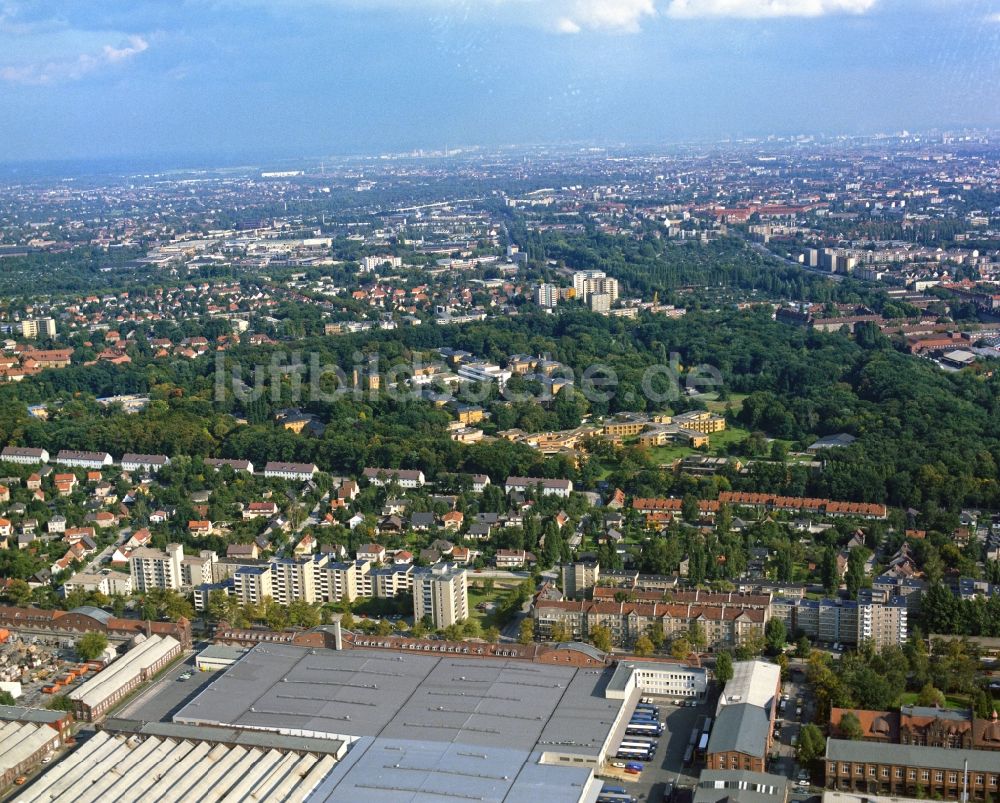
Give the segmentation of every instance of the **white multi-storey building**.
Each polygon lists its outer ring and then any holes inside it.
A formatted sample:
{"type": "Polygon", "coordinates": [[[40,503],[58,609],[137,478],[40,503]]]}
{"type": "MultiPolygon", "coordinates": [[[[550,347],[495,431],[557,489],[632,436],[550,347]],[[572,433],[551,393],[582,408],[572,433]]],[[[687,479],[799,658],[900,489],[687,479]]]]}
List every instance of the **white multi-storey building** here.
{"type": "Polygon", "coordinates": [[[418,621],[428,617],[436,628],[443,628],[465,620],[468,616],[467,571],[454,564],[445,563],[416,569],[413,576],[414,617],[418,621]]]}
{"type": "Polygon", "coordinates": [[[605,272],[593,270],[574,272],[573,279],[574,289],[577,297],[585,303],[589,301],[592,294],[608,294],[611,304],[619,297],[619,288],[617,279],[606,276],[605,272]]]}
{"type": "Polygon", "coordinates": [[[263,471],[266,478],[274,478],[301,481],[311,480],[318,471],[318,467],[313,464],[305,464],[278,462],[267,462],[263,471]]]}
{"type": "Polygon", "coordinates": [[[560,298],[559,289],[555,284],[543,283],[536,289],[535,300],[538,306],[546,308],[553,308],[557,306],[560,298]]]}
{"type": "Polygon", "coordinates": [[[271,580],[271,570],[269,566],[245,566],[239,568],[233,575],[233,592],[242,604],[260,604],[266,597],[274,598],[271,580]]]}
{"type": "Polygon", "coordinates": [[[69,450],[60,450],[57,454],[55,462],[61,465],[92,469],[99,469],[113,464],[113,460],[110,454],[102,452],[92,452],[69,450]]]}
{"type": "Polygon", "coordinates": [[[315,574],[313,558],[309,557],[301,559],[295,559],[283,558],[272,560],[270,564],[272,596],[276,602],[286,605],[295,600],[300,600],[311,604],[316,602],[315,574]]]}
{"type": "Polygon", "coordinates": [[[213,567],[217,559],[216,553],[210,550],[202,550],[198,557],[185,557],[181,544],[168,544],[166,551],[151,548],[141,547],[133,551],[129,560],[135,591],[143,592],[153,589],[168,589],[177,590],[212,582],[213,567]]]}
{"type": "Polygon", "coordinates": [[[121,467],[123,471],[132,472],[136,472],[140,471],[150,473],[156,473],[162,468],[170,463],[169,457],[162,455],[147,455],[130,453],[126,453],[121,460],[121,467]]]}
{"type": "Polygon", "coordinates": [[[44,449],[40,449],[25,447],[6,446],[0,453],[0,461],[25,465],[47,464],[49,460],[49,453],[44,449]]]}
{"type": "Polygon", "coordinates": [[[55,337],[57,332],[56,323],[52,318],[42,318],[40,319],[28,319],[21,321],[20,327],[22,336],[29,339],[35,339],[41,337],[50,338],[55,337]]]}

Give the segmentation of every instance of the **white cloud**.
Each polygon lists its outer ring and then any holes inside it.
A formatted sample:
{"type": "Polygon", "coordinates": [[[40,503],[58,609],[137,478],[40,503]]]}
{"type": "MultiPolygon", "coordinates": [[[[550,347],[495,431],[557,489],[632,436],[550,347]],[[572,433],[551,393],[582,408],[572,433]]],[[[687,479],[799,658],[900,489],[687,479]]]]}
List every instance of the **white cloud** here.
{"type": "Polygon", "coordinates": [[[1000,23],[1000,12],[996,12],[988,15],[986,20],[989,22],[996,23],[1000,23]]]}
{"type": "Polygon", "coordinates": [[[149,49],[149,42],[141,36],[134,35],[128,37],[123,45],[117,47],[106,44],[97,52],[80,53],[74,56],[61,57],[0,66],[0,79],[9,83],[33,85],[46,85],[68,81],[78,80],[89,74],[108,66],[123,63],[149,49]]]}
{"type": "Polygon", "coordinates": [[[143,52],[148,49],[149,45],[147,41],[140,36],[131,36],[128,40],[128,45],[121,48],[116,48],[106,44],[103,49],[104,56],[109,63],[114,63],[126,60],[143,52]]]}
{"type": "Polygon", "coordinates": [[[641,22],[657,13],[653,0],[575,0],[570,5],[568,13],[562,18],[562,22],[569,24],[560,27],[563,32],[577,32],[582,29],[634,32],[639,30],[641,22]]]}
{"type": "Polygon", "coordinates": [[[829,14],[862,14],[872,9],[879,0],[670,0],[666,11],[669,16],[681,18],[714,17],[749,18],[801,17],[817,17],[829,14]]]}

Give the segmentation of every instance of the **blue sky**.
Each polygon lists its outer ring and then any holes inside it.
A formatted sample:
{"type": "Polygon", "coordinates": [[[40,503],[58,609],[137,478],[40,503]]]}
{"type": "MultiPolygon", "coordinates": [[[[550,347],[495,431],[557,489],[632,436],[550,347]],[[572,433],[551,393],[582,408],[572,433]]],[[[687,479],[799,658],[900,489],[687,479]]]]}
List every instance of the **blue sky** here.
{"type": "Polygon", "coordinates": [[[651,144],[774,133],[852,133],[937,127],[1000,126],[1000,0],[24,0],[0,0],[0,160],[157,155],[328,155],[451,146],[577,142],[651,144]]]}

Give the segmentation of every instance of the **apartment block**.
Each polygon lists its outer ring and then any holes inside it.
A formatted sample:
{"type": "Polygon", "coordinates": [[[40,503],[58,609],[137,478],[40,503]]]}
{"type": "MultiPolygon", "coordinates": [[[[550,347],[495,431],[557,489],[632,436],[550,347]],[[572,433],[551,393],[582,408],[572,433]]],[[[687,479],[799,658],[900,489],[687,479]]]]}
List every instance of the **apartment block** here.
{"type": "Polygon", "coordinates": [[[233,587],[233,594],[240,600],[241,604],[259,604],[266,598],[274,598],[271,570],[269,566],[245,566],[240,568],[232,575],[233,587]]]}
{"type": "Polygon", "coordinates": [[[596,627],[605,627],[610,631],[615,647],[631,647],[638,637],[661,627],[666,638],[686,633],[695,622],[704,630],[708,647],[714,650],[733,648],[756,636],[762,637],[765,624],[769,617],[769,608],[750,604],[742,604],[737,600],[724,605],[690,603],[587,601],[557,601],[539,600],[534,607],[535,635],[542,640],[550,640],[555,627],[559,625],[571,640],[587,641],[596,627]]]}
{"type": "Polygon", "coordinates": [[[465,620],[468,616],[467,571],[454,564],[437,564],[433,566],[415,569],[413,576],[413,590],[415,619],[420,620],[428,616],[436,628],[443,628],[465,620]]]}
{"type": "Polygon", "coordinates": [[[317,599],[323,602],[339,602],[343,601],[352,602],[360,596],[358,588],[358,564],[354,562],[336,562],[314,561],[314,569],[316,577],[316,591],[317,599]]]}
{"type": "Polygon", "coordinates": [[[311,557],[298,559],[284,558],[275,559],[270,562],[272,597],[277,603],[286,605],[295,600],[300,600],[311,604],[317,601],[314,562],[311,557]]]}
{"type": "Polygon", "coordinates": [[[142,592],[154,589],[168,589],[177,590],[212,582],[213,576],[213,567],[217,559],[216,553],[210,550],[202,550],[198,557],[184,555],[181,544],[168,544],[166,551],[143,547],[138,548],[132,552],[129,562],[135,591],[142,592]]]}
{"type": "Polygon", "coordinates": [[[598,563],[591,563],[580,562],[571,564],[565,564],[561,568],[563,595],[568,599],[578,599],[588,594],[596,585],[600,577],[600,567],[598,563]]]}

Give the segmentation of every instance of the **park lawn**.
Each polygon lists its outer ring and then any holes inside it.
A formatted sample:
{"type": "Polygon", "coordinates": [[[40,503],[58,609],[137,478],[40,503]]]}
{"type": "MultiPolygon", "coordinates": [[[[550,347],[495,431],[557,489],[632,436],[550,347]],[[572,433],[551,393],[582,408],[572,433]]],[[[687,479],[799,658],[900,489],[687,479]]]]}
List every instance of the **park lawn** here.
{"type": "Polygon", "coordinates": [[[479,621],[481,628],[485,631],[488,627],[495,626],[494,611],[481,611],[476,609],[477,605],[483,602],[499,602],[503,595],[503,590],[495,590],[492,594],[487,594],[479,587],[474,587],[470,585],[467,591],[470,617],[479,621]]]}
{"type": "MultiPolygon", "coordinates": [[[[968,697],[960,695],[949,694],[945,696],[945,708],[964,710],[969,708],[971,703],[968,697]]],[[[900,705],[917,705],[918,692],[904,692],[900,698],[900,705]]]]}
{"type": "Polygon", "coordinates": [[[750,436],[750,432],[743,428],[729,425],[726,430],[711,435],[709,451],[721,455],[726,453],[728,447],[741,442],[750,436]]]}

